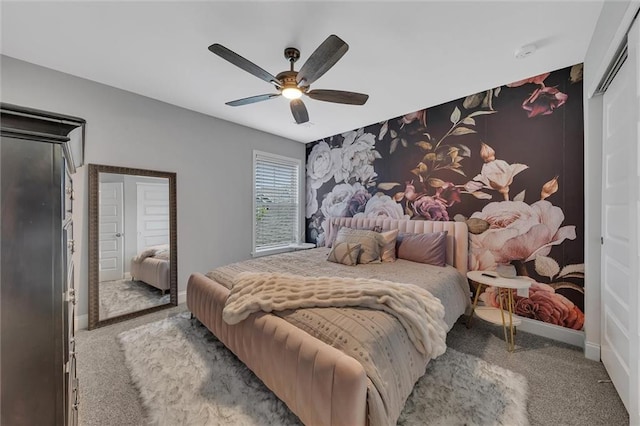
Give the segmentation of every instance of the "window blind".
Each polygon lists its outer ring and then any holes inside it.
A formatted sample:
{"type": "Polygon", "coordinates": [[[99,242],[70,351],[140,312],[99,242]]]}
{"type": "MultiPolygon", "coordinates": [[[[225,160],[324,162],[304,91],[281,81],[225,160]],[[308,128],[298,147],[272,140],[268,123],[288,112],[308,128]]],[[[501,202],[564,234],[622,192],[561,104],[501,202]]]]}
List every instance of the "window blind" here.
{"type": "Polygon", "coordinates": [[[297,160],[254,151],[254,158],[254,252],[258,252],[273,249],[281,248],[298,241],[299,219],[299,174],[300,164],[297,160]]]}

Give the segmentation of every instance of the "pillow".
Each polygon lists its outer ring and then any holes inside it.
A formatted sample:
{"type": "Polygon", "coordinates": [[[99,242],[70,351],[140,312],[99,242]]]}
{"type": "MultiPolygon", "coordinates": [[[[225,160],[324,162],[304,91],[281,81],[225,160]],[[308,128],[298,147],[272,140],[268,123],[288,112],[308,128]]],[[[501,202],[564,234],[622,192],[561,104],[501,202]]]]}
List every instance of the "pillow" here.
{"type": "Polygon", "coordinates": [[[381,232],[382,230],[382,226],[380,225],[376,225],[372,227],[371,227],[349,228],[344,225],[335,225],[334,233],[332,235],[330,239],[325,243],[326,247],[332,247],[332,246],[335,242],[338,233],[340,229],[345,228],[354,229],[365,230],[369,230],[377,232],[381,232]]]}
{"type": "Polygon", "coordinates": [[[403,259],[421,263],[429,264],[437,266],[446,266],[446,243],[447,231],[442,232],[418,234],[404,234],[398,237],[399,245],[398,243],[397,257],[403,259]]]}
{"type": "Polygon", "coordinates": [[[391,231],[383,232],[379,233],[380,254],[382,262],[394,262],[396,259],[396,241],[399,231],[396,229],[391,231]]]}
{"type": "Polygon", "coordinates": [[[372,263],[380,263],[380,234],[373,231],[365,230],[356,230],[344,227],[338,231],[335,244],[343,242],[354,243],[359,243],[361,246],[360,256],[358,262],[363,264],[372,263]]]}
{"type": "Polygon", "coordinates": [[[354,266],[357,264],[361,249],[361,245],[356,243],[348,243],[344,242],[335,244],[329,254],[327,260],[335,263],[339,263],[350,266],[354,266]]]}

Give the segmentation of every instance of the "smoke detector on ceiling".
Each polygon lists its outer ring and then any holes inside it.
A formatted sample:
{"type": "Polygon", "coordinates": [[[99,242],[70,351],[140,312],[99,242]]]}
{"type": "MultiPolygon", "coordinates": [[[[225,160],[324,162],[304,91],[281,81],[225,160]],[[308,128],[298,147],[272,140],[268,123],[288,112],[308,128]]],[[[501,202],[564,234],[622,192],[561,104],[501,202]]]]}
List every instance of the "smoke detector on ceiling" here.
{"type": "Polygon", "coordinates": [[[529,44],[521,47],[515,51],[515,58],[520,59],[526,58],[527,57],[531,55],[536,51],[536,47],[535,44],[529,44]]]}

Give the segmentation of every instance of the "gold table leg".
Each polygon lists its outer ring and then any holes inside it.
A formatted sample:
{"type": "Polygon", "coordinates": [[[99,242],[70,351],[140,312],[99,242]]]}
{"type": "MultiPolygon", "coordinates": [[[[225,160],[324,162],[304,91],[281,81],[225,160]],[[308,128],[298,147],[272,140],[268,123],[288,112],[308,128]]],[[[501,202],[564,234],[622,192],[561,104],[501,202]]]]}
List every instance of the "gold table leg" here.
{"type": "Polygon", "coordinates": [[[510,341],[509,343],[505,319],[504,314],[503,293],[502,295],[503,289],[499,287],[497,287],[499,300],[501,317],[502,321],[504,335],[507,346],[508,351],[510,351],[510,341]]]}
{"type": "Polygon", "coordinates": [[[513,322],[513,292],[509,289],[507,289],[508,293],[508,302],[509,316],[510,338],[511,336],[510,345],[510,352],[513,352],[515,349],[515,342],[513,322]]]}
{"type": "Polygon", "coordinates": [[[480,283],[476,282],[477,285],[476,292],[472,306],[471,312],[467,321],[466,327],[469,328],[471,327],[471,324],[474,313],[477,306],[478,299],[482,289],[482,283],[480,283]]]}

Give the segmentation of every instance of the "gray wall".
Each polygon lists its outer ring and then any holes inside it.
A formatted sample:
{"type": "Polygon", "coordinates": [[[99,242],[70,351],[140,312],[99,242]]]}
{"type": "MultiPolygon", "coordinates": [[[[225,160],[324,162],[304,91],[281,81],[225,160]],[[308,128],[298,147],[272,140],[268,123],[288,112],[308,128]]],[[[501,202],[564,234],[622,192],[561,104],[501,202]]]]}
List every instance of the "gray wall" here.
{"type": "Polygon", "coordinates": [[[629,28],[633,17],[640,6],[637,1],[621,0],[613,2],[605,2],[584,61],[584,103],[585,125],[585,296],[585,354],[589,359],[600,360],[600,338],[601,309],[600,288],[601,261],[600,242],[601,230],[602,140],[602,121],[603,115],[602,96],[591,96],[601,80],[616,51],[629,28]]]}
{"type": "MultiPolygon", "coordinates": [[[[184,293],[189,275],[193,272],[205,272],[216,266],[250,257],[252,241],[252,150],[257,149],[305,161],[305,146],[300,143],[254,130],[111,87],[3,56],[0,66],[2,102],[6,102],[80,117],[87,120],[85,162],[175,172],[177,176],[178,291],[184,293]]],[[[76,193],[75,238],[78,242],[76,285],[79,293],[78,316],[87,314],[88,250],[88,226],[87,167],[82,167],[74,177],[76,193]]],[[[80,322],[86,324],[81,316],[80,322]]]]}

